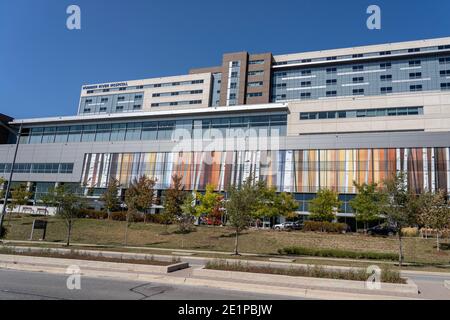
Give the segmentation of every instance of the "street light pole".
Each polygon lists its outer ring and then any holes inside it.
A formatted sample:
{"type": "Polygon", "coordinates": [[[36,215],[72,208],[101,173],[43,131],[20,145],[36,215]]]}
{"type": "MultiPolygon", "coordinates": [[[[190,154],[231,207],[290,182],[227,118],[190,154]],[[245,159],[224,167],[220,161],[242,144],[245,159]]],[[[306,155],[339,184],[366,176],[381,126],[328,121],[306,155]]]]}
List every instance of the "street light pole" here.
{"type": "Polygon", "coordinates": [[[2,211],[0,215],[0,231],[2,228],[4,219],[6,212],[7,202],[8,196],[10,192],[12,181],[14,170],[14,168],[17,156],[21,133],[22,133],[22,124],[21,124],[18,132],[15,131],[10,128],[1,122],[0,121],[0,125],[6,128],[7,129],[16,136],[16,142],[13,160],[9,177],[7,184],[7,189],[5,194],[3,206],[2,211]]]}

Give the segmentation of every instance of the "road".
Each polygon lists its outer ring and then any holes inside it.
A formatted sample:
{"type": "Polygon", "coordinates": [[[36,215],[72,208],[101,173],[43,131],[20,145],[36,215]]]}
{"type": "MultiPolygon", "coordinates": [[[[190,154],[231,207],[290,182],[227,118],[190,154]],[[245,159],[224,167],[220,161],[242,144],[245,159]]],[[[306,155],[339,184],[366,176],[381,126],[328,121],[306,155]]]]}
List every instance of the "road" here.
{"type": "Polygon", "coordinates": [[[443,300],[450,300],[450,289],[445,287],[444,282],[446,280],[450,280],[450,275],[446,276],[442,275],[424,274],[420,274],[406,271],[401,274],[412,279],[416,283],[419,288],[420,293],[419,297],[424,299],[443,300]]]}
{"type": "Polygon", "coordinates": [[[0,269],[0,300],[60,300],[64,299],[77,300],[182,300],[245,300],[292,299],[292,297],[273,296],[243,292],[216,289],[200,287],[169,285],[164,285],[157,283],[151,283],[119,280],[108,278],[99,278],[81,277],[81,290],[69,290],[66,285],[67,275],[33,272],[28,272],[12,270],[0,269]]]}

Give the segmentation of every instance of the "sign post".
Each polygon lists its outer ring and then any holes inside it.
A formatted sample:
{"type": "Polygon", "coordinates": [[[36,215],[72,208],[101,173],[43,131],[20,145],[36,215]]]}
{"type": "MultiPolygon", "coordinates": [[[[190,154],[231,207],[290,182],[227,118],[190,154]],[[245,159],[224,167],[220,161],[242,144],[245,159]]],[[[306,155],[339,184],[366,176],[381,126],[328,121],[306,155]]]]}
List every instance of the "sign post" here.
{"type": "Polygon", "coordinates": [[[47,224],[47,221],[45,220],[40,220],[34,219],[33,222],[30,238],[30,241],[34,239],[33,238],[34,230],[40,229],[43,230],[42,240],[45,240],[47,224]]]}

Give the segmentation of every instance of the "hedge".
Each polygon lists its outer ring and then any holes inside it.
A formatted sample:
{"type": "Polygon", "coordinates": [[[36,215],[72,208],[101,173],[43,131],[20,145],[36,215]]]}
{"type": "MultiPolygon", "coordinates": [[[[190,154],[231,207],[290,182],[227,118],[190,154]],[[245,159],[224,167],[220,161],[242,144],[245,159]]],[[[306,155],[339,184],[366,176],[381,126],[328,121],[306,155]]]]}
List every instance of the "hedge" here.
{"type": "Polygon", "coordinates": [[[358,251],[349,251],[337,249],[317,249],[294,246],[292,247],[286,247],[278,250],[279,254],[287,255],[308,256],[326,257],[341,258],[359,259],[378,260],[385,260],[398,261],[398,255],[393,253],[386,253],[358,251]]]}

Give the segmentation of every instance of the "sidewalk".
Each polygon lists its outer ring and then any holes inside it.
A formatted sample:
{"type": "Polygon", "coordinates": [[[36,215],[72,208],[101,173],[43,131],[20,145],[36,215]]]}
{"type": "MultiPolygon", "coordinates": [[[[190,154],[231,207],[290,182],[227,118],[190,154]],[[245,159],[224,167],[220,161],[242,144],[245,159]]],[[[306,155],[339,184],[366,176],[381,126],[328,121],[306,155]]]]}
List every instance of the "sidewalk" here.
{"type": "MultiPolygon", "coordinates": [[[[75,247],[112,249],[127,250],[125,249],[148,251],[157,251],[166,252],[184,259],[190,258],[187,262],[195,264],[204,264],[206,260],[210,260],[214,258],[203,257],[200,255],[221,255],[226,256],[222,259],[226,259],[231,256],[232,252],[204,250],[186,249],[178,249],[151,247],[122,246],[110,245],[104,245],[80,243],[74,242],[70,244],[75,247]]],[[[282,263],[286,265],[298,265],[296,266],[314,265],[312,264],[293,262],[281,262],[281,260],[297,259],[329,261],[377,264],[378,263],[395,265],[397,262],[389,261],[369,260],[325,257],[307,256],[275,256],[251,253],[240,253],[242,257],[253,257],[266,258],[272,264],[282,263]],[[271,258],[280,259],[279,263],[274,260],[270,261],[271,258]]],[[[4,240],[2,244],[18,244],[49,245],[52,247],[61,247],[65,244],[46,241],[9,240],[4,240]]],[[[450,277],[450,268],[448,272],[442,272],[422,271],[403,269],[401,274],[410,275],[427,275],[446,276],[450,277]]],[[[355,267],[338,266],[332,265],[320,265],[326,267],[328,266],[337,269],[350,269],[355,267]]],[[[259,261],[257,260],[248,260],[251,261],[259,261]]]]}

